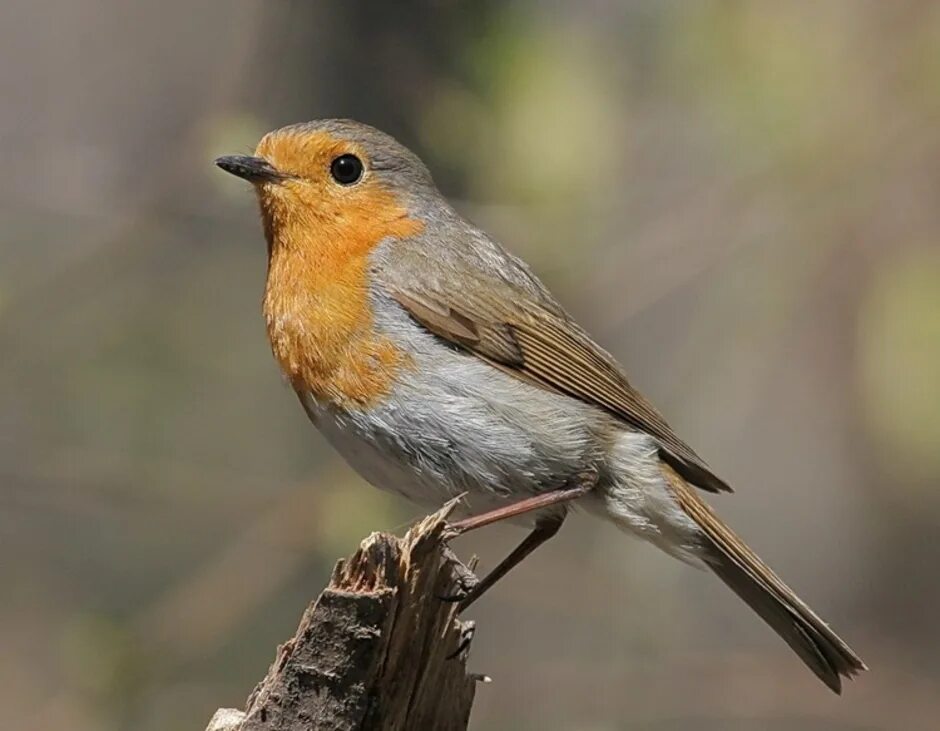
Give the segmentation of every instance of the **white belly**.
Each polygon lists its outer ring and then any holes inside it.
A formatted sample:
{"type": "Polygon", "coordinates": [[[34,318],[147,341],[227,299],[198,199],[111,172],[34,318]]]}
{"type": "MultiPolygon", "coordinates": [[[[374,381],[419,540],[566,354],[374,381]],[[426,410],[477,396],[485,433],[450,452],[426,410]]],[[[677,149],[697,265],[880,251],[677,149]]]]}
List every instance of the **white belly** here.
{"type": "Polygon", "coordinates": [[[428,365],[408,374],[385,402],[361,411],[343,412],[318,403],[311,395],[304,400],[306,409],[321,432],[359,474],[378,488],[393,491],[427,508],[437,507],[456,495],[466,495],[462,505],[465,512],[476,513],[514,502],[538,493],[563,487],[601,459],[600,440],[595,436],[601,420],[590,407],[514,379],[469,356],[454,353],[451,361],[428,365]]]}

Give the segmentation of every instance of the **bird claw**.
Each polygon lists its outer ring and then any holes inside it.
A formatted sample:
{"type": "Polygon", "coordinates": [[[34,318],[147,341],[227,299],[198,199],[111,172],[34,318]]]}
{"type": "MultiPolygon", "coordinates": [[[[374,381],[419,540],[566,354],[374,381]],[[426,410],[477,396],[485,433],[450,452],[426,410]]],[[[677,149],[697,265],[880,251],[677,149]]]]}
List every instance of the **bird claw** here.
{"type": "MultiPolygon", "coordinates": [[[[453,565],[455,576],[454,594],[437,596],[440,601],[454,603],[462,602],[472,595],[480,583],[480,579],[473,573],[472,569],[461,562],[449,547],[445,546],[443,550],[444,559],[453,565]]],[[[475,560],[471,560],[471,565],[475,565],[475,560]]]]}
{"type": "Polygon", "coordinates": [[[471,595],[471,591],[461,586],[457,586],[458,590],[456,593],[447,595],[441,595],[437,597],[441,602],[448,603],[460,603],[466,600],[471,595]]]}
{"type": "Polygon", "coordinates": [[[451,594],[437,596],[440,601],[448,603],[459,603],[463,602],[472,596],[479,585],[480,581],[475,575],[464,567],[465,573],[460,573],[456,578],[454,587],[455,591],[451,594]]]}
{"type": "Polygon", "coordinates": [[[441,543],[447,544],[462,533],[461,531],[455,528],[449,523],[445,523],[441,535],[441,543]]]}
{"type": "Polygon", "coordinates": [[[463,661],[467,659],[469,648],[475,633],[475,622],[471,621],[466,621],[461,624],[460,636],[456,650],[445,658],[448,660],[458,658],[463,661]]]}

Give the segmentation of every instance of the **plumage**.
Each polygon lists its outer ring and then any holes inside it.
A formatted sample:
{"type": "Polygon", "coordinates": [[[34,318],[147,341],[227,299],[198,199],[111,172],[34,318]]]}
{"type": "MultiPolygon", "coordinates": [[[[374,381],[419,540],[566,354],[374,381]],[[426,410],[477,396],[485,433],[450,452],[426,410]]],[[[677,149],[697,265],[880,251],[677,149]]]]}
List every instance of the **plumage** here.
{"type": "Polygon", "coordinates": [[[683,510],[694,519],[705,535],[703,558],[707,566],[750,606],[775,630],[825,684],[836,693],[841,693],[841,676],[850,678],[867,668],[851,648],[776,575],[685,483],[675,472],[664,466],[664,471],[683,510]]]}
{"type": "Polygon", "coordinates": [[[679,438],[661,415],[630,383],[611,357],[568,319],[547,311],[537,304],[519,299],[519,292],[510,299],[485,291],[483,295],[493,298],[481,306],[479,299],[461,294],[459,303],[444,293],[417,292],[413,287],[405,291],[394,289],[393,296],[419,322],[436,334],[539,384],[605,409],[628,424],[655,437],[660,445],[663,457],[687,479],[702,488],[713,492],[732,491],[683,440],[679,438]]]}
{"type": "Polygon", "coordinates": [[[629,382],[620,365],[579,327],[528,267],[457,213],[438,192],[427,169],[415,155],[378,130],[347,120],[327,120],[280,129],[264,137],[254,159],[225,158],[225,167],[256,185],[270,254],[264,308],[273,351],[310,418],[350,464],[372,483],[430,507],[463,493],[465,509],[474,514],[537,499],[540,510],[516,517],[535,528],[517,550],[482,582],[487,587],[558,529],[569,508],[564,504],[544,505],[574,484],[591,487],[576,504],[689,563],[709,568],[750,605],[827,685],[838,693],[842,681],[866,666],[716,515],[691,485],[713,492],[731,490],[629,382]],[[362,160],[362,176],[330,180],[331,164],[342,154],[362,160]]]}

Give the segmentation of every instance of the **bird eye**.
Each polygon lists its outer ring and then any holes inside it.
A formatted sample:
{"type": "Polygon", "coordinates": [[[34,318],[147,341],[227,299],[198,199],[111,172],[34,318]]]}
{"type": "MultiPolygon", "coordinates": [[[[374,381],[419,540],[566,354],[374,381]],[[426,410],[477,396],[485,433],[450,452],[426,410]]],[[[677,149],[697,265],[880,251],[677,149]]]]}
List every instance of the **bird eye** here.
{"type": "Polygon", "coordinates": [[[354,155],[350,154],[343,154],[332,161],[330,170],[333,178],[339,183],[343,185],[351,185],[355,183],[362,177],[363,171],[363,165],[360,159],[354,155]]]}

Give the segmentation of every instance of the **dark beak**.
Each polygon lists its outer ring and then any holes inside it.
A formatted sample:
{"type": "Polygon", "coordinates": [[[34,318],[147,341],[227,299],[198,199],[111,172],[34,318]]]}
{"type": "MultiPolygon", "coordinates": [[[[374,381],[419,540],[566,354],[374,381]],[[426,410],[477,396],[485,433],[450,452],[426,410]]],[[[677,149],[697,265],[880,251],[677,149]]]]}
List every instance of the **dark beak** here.
{"type": "Polygon", "coordinates": [[[238,155],[220,157],[215,160],[215,164],[226,172],[253,183],[273,182],[283,180],[286,176],[275,169],[272,165],[262,158],[258,157],[238,155]]]}

